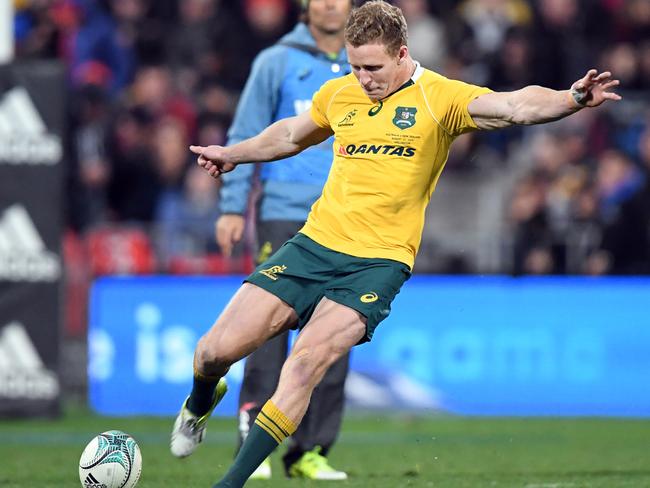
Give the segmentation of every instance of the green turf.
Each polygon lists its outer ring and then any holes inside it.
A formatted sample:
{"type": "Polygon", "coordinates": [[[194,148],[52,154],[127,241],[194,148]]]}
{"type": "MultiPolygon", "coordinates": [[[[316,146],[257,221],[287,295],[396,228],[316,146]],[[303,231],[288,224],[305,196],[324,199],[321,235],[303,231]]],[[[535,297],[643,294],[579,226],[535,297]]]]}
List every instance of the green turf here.
{"type": "MultiPolygon", "coordinates": [[[[331,454],[332,464],[350,473],[349,481],[333,484],[340,487],[387,488],[413,487],[468,488],[496,487],[539,488],[650,488],[650,420],[588,419],[517,419],[434,417],[410,418],[370,414],[364,417],[350,416],[345,421],[340,441],[331,454]]],[[[232,456],[236,425],[234,419],[211,419],[206,442],[192,457],[182,460],[172,459],[167,446],[172,418],[104,418],[81,412],[69,412],[63,419],[55,421],[41,420],[0,421],[0,488],[78,487],[77,463],[84,446],[97,432],[113,429],[124,430],[138,439],[143,455],[143,473],[138,488],[183,487],[209,487],[226,468],[232,456]]],[[[262,488],[289,487],[321,487],[332,483],[289,480],[280,475],[280,461],[277,453],[272,460],[276,476],[272,482],[252,481],[246,486],[262,488]]]]}

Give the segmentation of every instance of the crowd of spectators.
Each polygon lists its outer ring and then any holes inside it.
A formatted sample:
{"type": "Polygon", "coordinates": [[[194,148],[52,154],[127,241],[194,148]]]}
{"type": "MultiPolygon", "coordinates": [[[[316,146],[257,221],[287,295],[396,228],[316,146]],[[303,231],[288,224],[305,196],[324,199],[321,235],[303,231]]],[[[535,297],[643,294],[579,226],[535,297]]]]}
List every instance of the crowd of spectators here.
{"type": "MultiPolygon", "coordinates": [[[[650,1],[641,0],[396,0],[409,22],[411,52],[422,64],[447,76],[501,90],[513,90],[532,83],[565,90],[590,67],[609,68],[621,82],[624,101],[614,108],[583,112],[564,121],[542,128],[509,130],[465,136],[451,156],[448,171],[479,171],[488,164],[517,177],[504,204],[508,260],[501,271],[517,274],[625,274],[650,272],[650,1]]],[[[110,225],[139,225],[154,229],[158,271],[168,270],[174,256],[217,253],[212,229],[218,213],[218,186],[194,170],[188,144],[223,144],[236,103],[254,56],[289,30],[298,18],[299,4],[292,0],[14,0],[17,59],[61,59],[68,68],[67,225],[77,236],[110,225]]]]}

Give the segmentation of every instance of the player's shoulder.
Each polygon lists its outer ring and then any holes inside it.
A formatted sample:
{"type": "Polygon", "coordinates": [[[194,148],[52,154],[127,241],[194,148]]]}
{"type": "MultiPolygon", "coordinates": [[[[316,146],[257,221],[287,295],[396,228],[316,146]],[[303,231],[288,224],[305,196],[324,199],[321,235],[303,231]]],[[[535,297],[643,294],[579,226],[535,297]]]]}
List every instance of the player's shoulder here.
{"type": "Polygon", "coordinates": [[[446,77],[436,72],[426,69],[418,82],[421,83],[423,89],[426,96],[430,101],[434,100],[440,103],[445,102],[449,102],[457,97],[465,94],[469,95],[474,93],[478,90],[483,91],[488,89],[456,79],[446,77]]]}
{"type": "Polygon", "coordinates": [[[325,88],[337,90],[349,86],[354,87],[358,86],[358,82],[354,74],[350,73],[346,75],[330,79],[323,84],[323,88],[325,88]]]}
{"type": "Polygon", "coordinates": [[[331,79],[324,83],[319,90],[320,94],[328,98],[344,93],[347,95],[361,93],[358,81],[354,75],[351,73],[344,76],[331,79]]]}
{"type": "Polygon", "coordinates": [[[437,89],[444,89],[445,86],[456,81],[446,77],[443,75],[434,71],[424,68],[422,73],[417,82],[422,85],[425,90],[430,89],[436,90],[437,89]]]}

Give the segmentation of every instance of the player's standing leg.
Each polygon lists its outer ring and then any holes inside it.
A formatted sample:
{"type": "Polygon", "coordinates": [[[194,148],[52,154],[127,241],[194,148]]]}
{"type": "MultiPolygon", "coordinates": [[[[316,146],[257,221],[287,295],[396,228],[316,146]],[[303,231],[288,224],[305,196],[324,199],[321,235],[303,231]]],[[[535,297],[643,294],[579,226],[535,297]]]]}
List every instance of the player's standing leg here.
{"type": "MultiPolygon", "coordinates": [[[[262,407],[271,396],[277,387],[282,367],[287,356],[288,348],[288,332],[284,332],[278,336],[269,340],[257,350],[247,357],[244,371],[244,375],[239,398],[239,420],[240,448],[254,424],[254,422],[262,407]]],[[[271,467],[270,460],[265,460],[250,478],[257,479],[269,479],[271,475],[271,467]]]]}
{"type": "Polygon", "coordinates": [[[337,470],[331,466],[327,457],[330,450],[337,438],[342,421],[345,401],[344,388],[349,366],[349,352],[335,362],[328,370],[323,379],[313,392],[308,410],[296,433],[292,436],[288,450],[283,459],[286,471],[289,476],[325,480],[347,480],[347,474],[343,471],[337,470]]]}

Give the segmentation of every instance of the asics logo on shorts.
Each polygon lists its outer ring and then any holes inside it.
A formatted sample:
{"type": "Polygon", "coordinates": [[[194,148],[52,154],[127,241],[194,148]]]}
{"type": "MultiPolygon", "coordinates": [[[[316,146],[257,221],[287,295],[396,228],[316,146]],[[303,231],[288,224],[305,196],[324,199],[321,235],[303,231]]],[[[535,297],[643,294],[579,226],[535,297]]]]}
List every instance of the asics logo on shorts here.
{"type": "Polygon", "coordinates": [[[283,265],[276,265],[269,268],[262,270],[260,270],[260,273],[269,278],[275,281],[276,280],[278,279],[277,274],[279,273],[283,273],[287,268],[287,266],[283,265]]]}
{"type": "Polygon", "coordinates": [[[375,302],[379,298],[377,294],[374,292],[370,292],[365,294],[360,297],[360,301],[364,303],[370,303],[375,302]]]}

